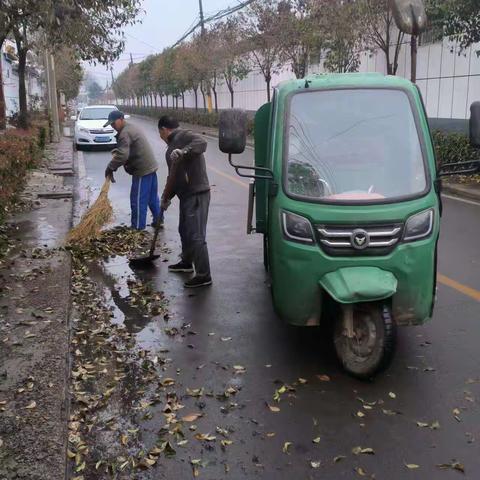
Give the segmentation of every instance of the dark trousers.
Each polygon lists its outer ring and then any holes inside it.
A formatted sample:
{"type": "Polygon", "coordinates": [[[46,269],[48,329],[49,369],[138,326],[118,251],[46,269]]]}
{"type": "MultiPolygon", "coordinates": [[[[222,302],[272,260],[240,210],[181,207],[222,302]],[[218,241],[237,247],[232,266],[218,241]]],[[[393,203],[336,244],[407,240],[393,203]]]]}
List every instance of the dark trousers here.
{"type": "Polygon", "coordinates": [[[210,198],[210,192],[196,194],[180,199],[180,208],[179,231],[182,244],[182,260],[187,263],[194,265],[196,274],[200,276],[210,276],[210,268],[208,251],[206,239],[206,231],[210,198]]]}

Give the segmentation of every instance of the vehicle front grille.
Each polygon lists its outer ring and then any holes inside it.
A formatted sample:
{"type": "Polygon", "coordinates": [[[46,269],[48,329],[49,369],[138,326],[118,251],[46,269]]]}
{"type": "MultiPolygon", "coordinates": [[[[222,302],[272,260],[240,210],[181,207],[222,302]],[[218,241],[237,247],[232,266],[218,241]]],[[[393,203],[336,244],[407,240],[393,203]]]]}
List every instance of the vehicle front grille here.
{"type": "Polygon", "coordinates": [[[386,255],[390,253],[401,240],[403,229],[403,224],[399,223],[395,224],[369,224],[347,225],[316,225],[316,229],[318,234],[318,240],[321,247],[326,253],[333,256],[346,255],[386,255]]]}
{"type": "Polygon", "coordinates": [[[108,130],[98,129],[92,129],[88,131],[91,133],[89,134],[100,135],[111,134],[115,131],[112,129],[108,130]]]}

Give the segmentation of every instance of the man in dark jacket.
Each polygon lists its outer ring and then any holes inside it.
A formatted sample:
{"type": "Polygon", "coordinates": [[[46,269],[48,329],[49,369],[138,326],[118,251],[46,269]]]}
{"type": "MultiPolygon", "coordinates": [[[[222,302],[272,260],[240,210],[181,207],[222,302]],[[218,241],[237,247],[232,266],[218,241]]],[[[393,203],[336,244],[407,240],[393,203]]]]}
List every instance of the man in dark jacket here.
{"type": "Polygon", "coordinates": [[[195,288],[212,284],[206,238],[206,231],[210,198],[210,186],[207,174],[204,153],[207,147],[207,142],[199,135],[187,130],[180,129],[178,121],[170,116],[163,116],[159,119],[158,126],[160,137],[167,143],[166,160],[168,165],[169,173],[165,188],[163,192],[161,206],[163,210],[167,209],[173,197],[177,196],[180,201],[180,209],[179,230],[182,246],[181,262],[169,266],[169,271],[176,272],[193,272],[195,267],[195,276],[183,285],[188,288],[195,288]]]}
{"type": "Polygon", "coordinates": [[[123,166],[126,172],[132,176],[132,185],[130,194],[131,212],[131,225],[133,229],[142,230],[146,228],[147,208],[151,211],[153,218],[153,226],[160,226],[163,222],[163,212],[160,207],[160,203],[158,194],[157,163],[154,157],[153,152],[146,138],[138,128],[131,124],[126,122],[122,112],[115,110],[110,113],[106,125],[111,125],[117,132],[117,146],[112,152],[112,159],[105,172],[105,177],[109,178],[114,182],[113,174],[119,167],[123,166]]]}

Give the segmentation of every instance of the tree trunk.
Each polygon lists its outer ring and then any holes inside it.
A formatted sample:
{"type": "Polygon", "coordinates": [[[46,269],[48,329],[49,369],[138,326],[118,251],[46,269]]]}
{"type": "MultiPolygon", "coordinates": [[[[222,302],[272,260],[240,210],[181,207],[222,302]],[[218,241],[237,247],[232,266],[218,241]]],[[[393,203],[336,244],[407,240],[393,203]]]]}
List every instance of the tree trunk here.
{"type": "MultiPolygon", "coordinates": [[[[3,83],[2,78],[3,78],[2,67],[2,60],[0,57],[0,130],[4,130],[6,127],[6,107],[3,87],[3,83]]],[[[1,41],[0,46],[0,51],[3,44],[1,41]]]]}
{"type": "Polygon", "coordinates": [[[218,112],[218,96],[217,91],[215,86],[212,86],[212,90],[214,95],[214,98],[215,112],[219,113],[218,112]]]}
{"type": "Polygon", "coordinates": [[[160,95],[160,105],[163,110],[163,95],[164,94],[160,95]]]}
{"type": "Polygon", "coordinates": [[[169,106],[169,97],[170,96],[166,95],[166,107],[168,110],[169,106]]]}
{"type": "Polygon", "coordinates": [[[233,82],[227,82],[227,86],[230,93],[230,98],[231,108],[234,108],[234,95],[233,82]]]}
{"type": "Polygon", "coordinates": [[[271,75],[267,75],[265,78],[267,89],[267,102],[270,102],[271,100],[270,83],[271,85],[271,75]]]}
{"type": "Polygon", "coordinates": [[[157,94],[154,95],[154,100],[155,108],[158,108],[158,103],[157,94]]]}
{"type": "Polygon", "coordinates": [[[197,87],[192,90],[194,90],[195,104],[195,109],[197,112],[198,108],[198,87],[197,87]]]}
{"type": "Polygon", "coordinates": [[[183,91],[181,95],[182,97],[182,110],[185,110],[185,96],[183,91]]]}
{"type": "Polygon", "coordinates": [[[18,127],[22,129],[28,129],[29,125],[28,112],[27,97],[26,84],[26,69],[27,51],[24,47],[19,47],[19,44],[17,42],[17,50],[19,62],[18,66],[19,86],[19,106],[18,127]]]}
{"type": "Polygon", "coordinates": [[[200,87],[201,92],[203,100],[203,108],[205,112],[207,110],[206,101],[205,91],[204,89],[203,82],[200,87]]]}

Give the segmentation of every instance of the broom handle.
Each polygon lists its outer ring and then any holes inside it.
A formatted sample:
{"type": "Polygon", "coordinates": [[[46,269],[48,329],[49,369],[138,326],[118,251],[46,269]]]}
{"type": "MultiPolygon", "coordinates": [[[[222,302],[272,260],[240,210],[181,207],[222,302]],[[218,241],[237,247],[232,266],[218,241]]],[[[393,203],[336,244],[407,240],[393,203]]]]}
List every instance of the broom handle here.
{"type": "Polygon", "coordinates": [[[158,225],[155,229],[153,238],[150,250],[150,252],[149,256],[151,257],[154,255],[156,243],[158,235],[160,228],[158,225]]]}

